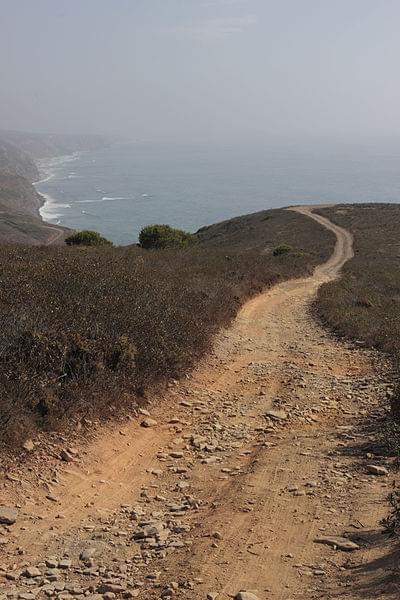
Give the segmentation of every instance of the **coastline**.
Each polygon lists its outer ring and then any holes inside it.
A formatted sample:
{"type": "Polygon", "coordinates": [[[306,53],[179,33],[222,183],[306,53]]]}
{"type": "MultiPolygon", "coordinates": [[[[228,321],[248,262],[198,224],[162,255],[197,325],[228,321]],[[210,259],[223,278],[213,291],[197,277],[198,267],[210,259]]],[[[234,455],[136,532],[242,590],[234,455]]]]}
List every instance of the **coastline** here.
{"type": "Polygon", "coordinates": [[[57,168],[69,162],[73,162],[78,159],[87,151],[77,151],[71,154],[54,156],[53,158],[39,160],[37,163],[38,170],[41,178],[37,181],[32,183],[36,191],[43,200],[42,204],[38,210],[39,216],[43,222],[53,225],[62,226],[59,218],[63,215],[56,213],[56,207],[65,208],[71,205],[60,202],[49,194],[38,189],[38,186],[49,181],[55,177],[57,168]]]}

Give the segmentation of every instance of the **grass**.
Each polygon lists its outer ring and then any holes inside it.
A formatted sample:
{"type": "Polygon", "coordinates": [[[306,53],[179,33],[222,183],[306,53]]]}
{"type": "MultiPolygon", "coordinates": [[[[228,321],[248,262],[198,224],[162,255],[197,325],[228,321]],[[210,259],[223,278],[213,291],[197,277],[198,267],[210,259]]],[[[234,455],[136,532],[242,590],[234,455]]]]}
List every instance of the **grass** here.
{"type": "Polygon", "coordinates": [[[318,305],[321,316],[339,332],[349,337],[361,340],[367,345],[379,348],[396,356],[400,355],[400,205],[380,204],[368,205],[341,205],[320,210],[318,212],[351,231],[354,237],[355,257],[344,265],[342,279],[323,285],[319,292],[318,305]]]}
{"type": "Polygon", "coordinates": [[[310,273],[315,265],[325,261],[333,249],[334,236],[308,218],[290,211],[272,210],[236,219],[203,229],[195,246],[182,250],[147,251],[137,248],[89,248],[0,246],[0,445],[18,447],[29,436],[40,430],[71,426],[71,419],[111,416],[122,405],[131,403],[157,386],[187,373],[210,348],[215,334],[232,321],[241,305],[251,296],[282,280],[310,273]],[[273,249],[286,243],[299,252],[273,256],[273,249]]]}
{"type": "MultiPolygon", "coordinates": [[[[326,284],[320,288],[316,307],[324,321],[346,337],[358,340],[370,347],[375,347],[389,353],[393,358],[398,380],[394,393],[389,399],[390,405],[384,425],[377,434],[388,455],[396,458],[397,468],[400,463],[400,213],[400,204],[363,204],[359,205],[339,205],[317,211],[339,225],[351,231],[354,237],[354,258],[345,264],[341,279],[326,284]]],[[[400,535],[400,489],[395,486],[388,499],[390,508],[388,516],[381,522],[385,530],[392,534],[400,535]]]]}
{"type": "MultiPolygon", "coordinates": [[[[318,294],[317,308],[323,320],[341,334],[391,354],[400,377],[400,205],[392,204],[363,204],[359,205],[340,205],[319,210],[318,212],[351,231],[354,237],[355,257],[344,265],[342,277],[321,287],[318,294]]],[[[390,415],[381,435],[388,452],[395,456],[400,457],[400,384],[390,399],[390,415]]]]}

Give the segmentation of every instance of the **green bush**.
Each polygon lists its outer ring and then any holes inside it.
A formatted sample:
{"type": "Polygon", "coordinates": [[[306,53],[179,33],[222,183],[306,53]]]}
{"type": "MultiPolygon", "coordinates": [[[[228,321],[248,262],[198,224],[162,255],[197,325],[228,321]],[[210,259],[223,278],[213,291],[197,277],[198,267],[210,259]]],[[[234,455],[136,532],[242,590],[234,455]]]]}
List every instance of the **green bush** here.
{"type": "Polygon", "coordinates": [[[390,506],[390,510],[389,515],[385,518],[381,520],[381,524],[382,524],[386,532],[390,535],[400,535],[400,489],[395,487],[388,497],[388,501],[390,506]]]}
{"type": "Polygon", "coordinates": [[[291,253],[293,252],[293,248],[289,245],[285,244],[284,244],[277,246],[273,251],[273,255],[275,256],[279,256],[291,253]]]}
{"type": "Polygon", "coordinates": [[[154,249],[177,248],[187,247],[196,241],[196,236],[182,230],[172,228],[168,225],[160,224],[145,226],[141,231],[139,237],[140,246],[145,249],[154,249]]]}
{"type": "Polygon", "coordinates": [[[108,240],[95,231],[85,230],[76,233],[68,237],[65,241],[67,245],[72,246],[111,246],[113,245],[111,241],[108,240]]]}

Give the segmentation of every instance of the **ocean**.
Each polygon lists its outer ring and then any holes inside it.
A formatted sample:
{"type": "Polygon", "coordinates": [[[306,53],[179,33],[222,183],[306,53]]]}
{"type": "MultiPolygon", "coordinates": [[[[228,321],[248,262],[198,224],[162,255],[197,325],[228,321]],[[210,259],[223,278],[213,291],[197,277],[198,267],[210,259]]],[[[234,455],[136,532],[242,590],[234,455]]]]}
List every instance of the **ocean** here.
{"type": "Polygon", "coordinates": [[[196,231],[199,227],[250,212],[296,204],[372,202],[398,202],[400,198],[400,142],[383,143],[371,141],[360,143],[270,143],[218,145],[194,144],[118,143],[100,150],[59,157],[41,163],[42,180],[34,186],[46,198],[41,213],[43,220],[75,229],[94,229],[116,243],[123,245],[136,242],[141,228],[147,224],[164,223],[190,231],[196,231]]]}

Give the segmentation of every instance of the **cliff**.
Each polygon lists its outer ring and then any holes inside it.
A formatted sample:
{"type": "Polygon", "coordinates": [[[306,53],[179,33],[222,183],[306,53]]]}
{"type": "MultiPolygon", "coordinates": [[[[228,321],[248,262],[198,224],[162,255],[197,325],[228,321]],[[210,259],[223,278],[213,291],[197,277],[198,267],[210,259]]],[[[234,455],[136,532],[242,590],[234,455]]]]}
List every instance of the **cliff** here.
{"type": "Polygon", "coordinates": [[[32,184],[26,178],[16,174],[0,173],[0,210],[4,211],[13,212],[17,214],[25,214],[37,217],[39,209],[42,204],[42,197],[36,191],[32,184]]]}
{"type": "Polygon", "coordinates": [[[29,154],[25,150],[18,147],[3,139],[0,134],[0,174],[5,175],[17,175],[26,178],[29,182],[33,182],[39,180],[39,172],[35,163],[29,154]]]}

